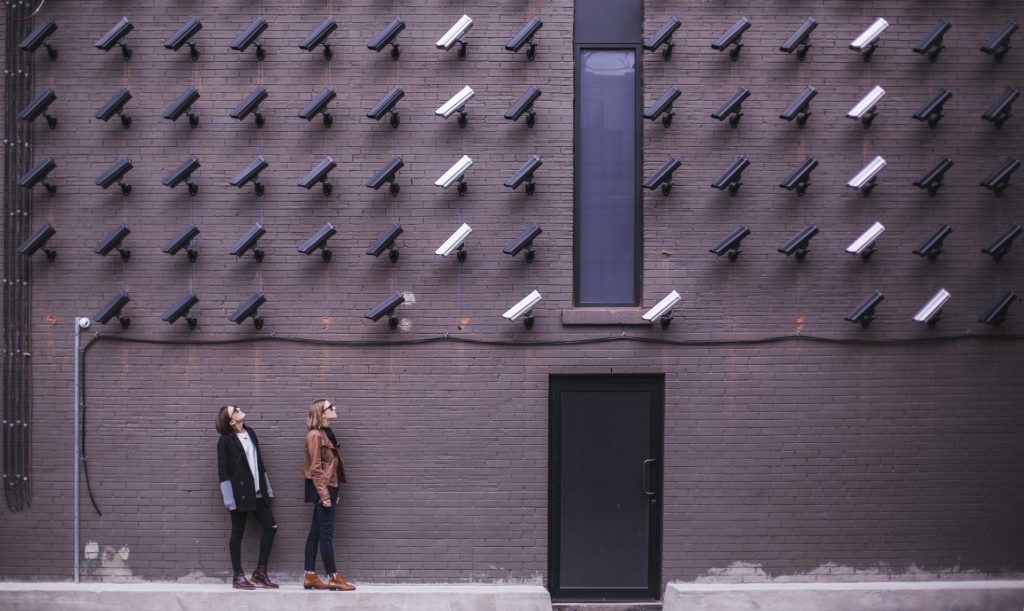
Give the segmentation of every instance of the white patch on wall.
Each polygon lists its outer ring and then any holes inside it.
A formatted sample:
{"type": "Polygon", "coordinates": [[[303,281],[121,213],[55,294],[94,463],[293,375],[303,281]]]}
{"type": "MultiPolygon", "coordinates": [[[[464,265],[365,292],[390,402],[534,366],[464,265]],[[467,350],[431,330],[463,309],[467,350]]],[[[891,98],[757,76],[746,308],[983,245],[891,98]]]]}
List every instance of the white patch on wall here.
{"type": "Polygon", "coordinates": [[[695,583],[786,583],[831,582],[928,581],[941,580],[975,580],[992,578],[992,576],[978,571],[962,570],[958,567],[951,567],[934,570],[924,570],[912,564],[901,570],[892,567],[886,563],[879,563],[870,567],[858,568],[828,562],[806,573],[770,576],[764,569],[761,563],[737,561],[724,568],[712,568],[704,575],[696,579],[695,583]]]}

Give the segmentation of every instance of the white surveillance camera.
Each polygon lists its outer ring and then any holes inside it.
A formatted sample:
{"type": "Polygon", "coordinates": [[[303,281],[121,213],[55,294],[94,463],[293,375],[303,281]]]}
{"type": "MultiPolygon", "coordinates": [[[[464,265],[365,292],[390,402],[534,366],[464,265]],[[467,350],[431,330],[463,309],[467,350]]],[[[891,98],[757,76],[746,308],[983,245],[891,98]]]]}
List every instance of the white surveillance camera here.
{"type": "Polygon", "coordinates": [[[879,86],[875,86],[872,90],[861,99],[846,115],[850,118],[863,121],[867,126],[877,113],[875,111],[877,104],[886,94],[885,90],[879,86]]]}
{"type": "Polygon", "coordinates": [[[946,289],[942,288],[913,316],[913,321],[926,323],[930,326],[934,326],[940,317],[943,306],[947,303],[951,295],[946,289]]]}
{"type": "Polygon", "coordinates": [[[885,231],[885,227],[879,222],[876,222],[846,248],[846,252],[856,255],[860,255],[866,260],[874,250],[874,243],[881,234],[885,231]]]}
{"type": "Polygon", "coordinates": [[[472,159],[467,155],[463,155],[463,157],[459,160],[435,182],[435,185],[443,188],[447,188],[456,182],[459,182],[463,177],[465,173],[473,164],[472,159]]]}
{"type": "Polygon", "coordinates": [[[515,321],[522,317],[524,314],[528,315],[532,310],[542,299],[541,294],[536,289],[515,305],[506,311],[502,316],[510,321],[515,321]]]}
{"type": "MultiPolygon", "coordinates": [[[[673,290],[657,304],[645,313],[642,318],[648,322],[652,322],[656,319],[670,316],[671,309],[681,300],[681,296],[677,291],[673,290]]],[[[663,321],[663,326],[666,326],[663,321]]]]}
{"type": "Polygon", "coordinates": [[[466,34],[473,24],[473,20],[465,14],[436,42],[436,47],[444,50],[448,50],[466,34]]]}
{"type": "Polygon", "coordinates": [[[89,328],[91,324],[90,318],[86,317],[78,317],[77,320],[78,327],[84,330],[89,328]]]}
{"type": "Polygon", "coordinates": [[[472,231],[472,228],[467,224],[463,223],[435,252],[435,254],[446,257],[461,249],[465,240],[472,231]]]}
{"type": "Polygon", "coordinates": [[[474,96],[474,91],[470,86],[466,86],[457,93],[444,104],[435,111],[435,114],[447,119],[455,112],[462,109],[465,104],[474,96]]]}
{"type": "Polygon", "coordinates": [[[890,24],[883,18],[879,18],[855,39],[850,43],[850,48],[861,51],[876,45],[877,41],[881,35],[890,24]]]}
{"type": "Polygon", "coordinates": [[[869,190],[877,175],[886,165],[885,159],[880,156],[876,156],[873,160],[863,167],[847,184],[848,187],[860,190],[869,190]]]}

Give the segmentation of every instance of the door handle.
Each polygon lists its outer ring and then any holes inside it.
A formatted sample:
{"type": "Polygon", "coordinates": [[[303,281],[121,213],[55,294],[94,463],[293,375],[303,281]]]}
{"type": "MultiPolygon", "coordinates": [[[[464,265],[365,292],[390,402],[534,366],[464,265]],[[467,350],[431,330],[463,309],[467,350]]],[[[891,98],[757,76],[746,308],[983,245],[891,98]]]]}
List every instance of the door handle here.
{"type": "Polygon", "coordinates": [[[646,459],[642,461],[642,489],[643,493],[650,497],[656,496],[656,491],[651,488],[651,471],[650,467],[656,463],[656,459],[646,459]]]}

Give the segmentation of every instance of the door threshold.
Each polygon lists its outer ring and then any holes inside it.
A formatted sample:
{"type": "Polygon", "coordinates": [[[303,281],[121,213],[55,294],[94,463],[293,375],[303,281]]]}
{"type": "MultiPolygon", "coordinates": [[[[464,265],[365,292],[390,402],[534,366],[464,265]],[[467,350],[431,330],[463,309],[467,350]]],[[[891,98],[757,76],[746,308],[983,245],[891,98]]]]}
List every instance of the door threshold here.
{"type": "Polygon", "coordinates": [[[662,611],[664,605],[659,601],[639,601],[635,602],[623,601],[604,601],[600,602],[553,602],[552,607],[553,611],[662,611]]]}

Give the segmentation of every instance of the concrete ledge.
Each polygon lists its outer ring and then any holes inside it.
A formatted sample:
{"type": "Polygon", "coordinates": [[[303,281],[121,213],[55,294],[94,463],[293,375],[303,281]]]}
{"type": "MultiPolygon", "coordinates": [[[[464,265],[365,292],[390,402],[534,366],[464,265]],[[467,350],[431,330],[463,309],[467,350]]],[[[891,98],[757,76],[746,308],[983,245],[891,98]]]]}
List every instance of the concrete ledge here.
{"type": "Polygon", "coordinates": [[[1002,581],[895,582],[841,583],[713,584],[671,583],[666,587],[664,611],[945,611],[1024,611],[1024,581],[1002,581]]]}
{"type": "Polygon", "coordinates": [[[0,582],[0,607],[7,611],[67,609],[78,611],[132,611],[178,609],[245,609],[249,611],[279,611],[283,609],[300,609],[319,610],[338,609],[394,611],[404,610],[429,611],[551,611],[550,594],[541,586],[491,585],[357,585],[358,589],[352,592],[307,591],[296,585],[283,586],[278,590],[239,591],[230,589],[230,585],[201,585],[162,583],[116,584],[24,583],[0,582]]]}

